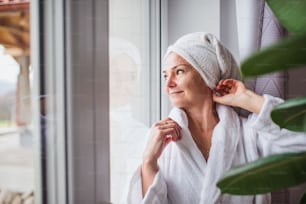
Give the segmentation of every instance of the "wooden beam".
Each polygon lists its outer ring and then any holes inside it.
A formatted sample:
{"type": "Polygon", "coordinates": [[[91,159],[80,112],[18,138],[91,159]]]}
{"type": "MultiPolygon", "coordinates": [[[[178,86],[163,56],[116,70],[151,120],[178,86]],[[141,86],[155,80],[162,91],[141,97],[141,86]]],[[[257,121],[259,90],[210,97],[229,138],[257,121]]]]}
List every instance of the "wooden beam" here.
{"type": "Polygon", "coordinates": [[[12,11],[10,12],[0,12],[0,25],[3,26],[16,28],[16,29],[24,31],[28,31],[30,30],[30,26],[29,11],[12,11]]]}
{"type": "MultiPolygon", "coordinates": [[[[15,57],[25,55],[29,55],[30,41],[30,33],[29,10],[25,10],[19,11],[21,10],[9,11],[1,12],[1,9],[0,11],[0,44],[2,44],[6,49],[6,53],[15,56],[15,57]]],[[[0,0],[0,4],[2,0],[0,0]]]]}
{"type": "Polygon", "coordinates": [[[28,10],[29,8],[29,0],[0,0],[0,11],[9,11],[24,10],[28,10]]]}
{"type": "Polygon", "coordinates": [[[0,39],[0,44],[25,48],[30,46],[30,41],[29,32],[20,30],[13,28],[8,27],[0,26],[0,34],[1,32],[0,39]]]}

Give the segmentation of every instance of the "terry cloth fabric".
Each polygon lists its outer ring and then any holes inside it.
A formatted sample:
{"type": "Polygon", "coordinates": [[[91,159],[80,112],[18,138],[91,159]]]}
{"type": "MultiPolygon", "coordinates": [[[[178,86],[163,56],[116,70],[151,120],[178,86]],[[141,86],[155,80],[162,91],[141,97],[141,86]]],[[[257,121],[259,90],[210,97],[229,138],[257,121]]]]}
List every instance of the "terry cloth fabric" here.
{"type": "MultiPolygon", "coordinates": [[[[238,142],[241,135],[240,123],[238,115],[234,111],[233,109],[222,105],[217,105],[217,110],[218,114],[221,119],[214,129],[213,131],[212,144],[211,149],[209,154],[209,158],[206,162],[196,145],[188,129],[188,123],[187,116],[182,110],[174,108],[171,112],[169,116],[170,117],[177,121],[184,131],[183,135],[189,135],[181,138],[183,140],[177,143],[179,149],[184,153],[187,160],[196,160],[190,163],[197,164],[204,164],[202,165],[196,166],[196,171],[194,166],[192,169],[193,172],[191,176],[196,172],[204,175],[205,179],[200,179],[200,185],[202,185],[201,203],[216,203],[220,194],[219,189],[212,187],[225,172],[229,170],[232,165],[238,142]],[[231,120],[231,123],[227,122],[231,120]]],[[[187,164],[186,173],[190,170],[190,166],[187,164]]]]}
{"type": "Polygon", "coordinates": [[[196,32],[194,33],[187,34],[180,38],[172,45],[168,47],[165,57],[170,53],[174,52],[182,57],[196,69],[206,83],[209,88],[214,89],[218,82],[222,79],[228,79],[228,78],[241,80],[240,71],[236,62],[234,58],[228,49],[222,45],[220,41],[213,35],[209,33],[201,32],[196,32]]]}
{"type": "Polygon", "coordinates": [[[158,160],[159,170],[155,177],[144,198],[142,197],[141,176],[140,166],[136,171],[131,180],[128,197],[128,204],[221,204],[270,204],[270,194],[266,194],[243,196],[237,196],[226,194],[222,195],[216,184],[223,174],[233,167],[250,162],[264,156],[279,153],[304,151],[306,146],[306,135],[303,133],[292,132],[285,129],[281,129],[271,121],[270,114],[272,108],[283,100],[268,95],[264,95],[265,101],[260,113],[258,115],[253,113],[248,119],[240,117],[235,113],[231,107],[225,106],[220,104],[216,106],[220,121],[214,129],[212,137],[212,144],[208,160],[206,161],[194,142],[188,128],[188,120],[184,111],[180,109],[174,108],[170,113],[169,117],[176,121],[182,128],[181,133],[182,139],[176,142],[169,143],[158,160]]]}

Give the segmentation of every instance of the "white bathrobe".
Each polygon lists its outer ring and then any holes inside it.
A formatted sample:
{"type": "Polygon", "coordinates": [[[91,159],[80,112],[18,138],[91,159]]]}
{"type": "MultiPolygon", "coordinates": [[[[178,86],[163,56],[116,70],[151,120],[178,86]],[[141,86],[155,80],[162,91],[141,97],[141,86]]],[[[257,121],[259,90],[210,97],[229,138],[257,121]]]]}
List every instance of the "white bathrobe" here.
{"type": "Polygon", "coordinates": [[[147,192],[143,199],[142,194],[140,166],[136,171],[131,180],[128,198],[128,204],[213,204],[217,203],[232,204],[249,204],[253,203],[260,204],[265,204],[270,203],[270,194],[251,196],[235,196],[226,194],[222,195],[216,184],[223,174],[228,171],[231,167],[253,161],[261,157],[276,153],[305,151],[306,147],[306,135],[289,131],[285,129],[281,129],[270,120],[270,113],[275,104],[282,102],[282,100],[268,95],[264,95],[265,101],[263,106],[259,114],[251,114],[248,119],[239,117],[232,108],[222,105],[217,105],[217,110],[220,120],[214,129],[212,139],[212,143],[208,161],[205,160],[192,138],[188,129],[188,121],[185,112],[179,109],[175,108],[170,113],[169,117],[176,121],[182,128],[182,139],[177,142],[171,142],[165,149],[159,159],[159,170],[147,192]]]}

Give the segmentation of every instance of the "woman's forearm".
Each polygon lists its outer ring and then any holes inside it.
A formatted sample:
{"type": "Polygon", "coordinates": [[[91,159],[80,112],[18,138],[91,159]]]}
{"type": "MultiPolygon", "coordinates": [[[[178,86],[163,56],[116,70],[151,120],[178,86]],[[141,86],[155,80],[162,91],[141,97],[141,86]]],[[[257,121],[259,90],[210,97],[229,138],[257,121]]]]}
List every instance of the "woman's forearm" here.
{"type": "Polygon", "coordinates": [[[143,197],[144,197],[148,189],[152,184],[154,180],[154,178],[158,171],[158,169],[157,165],[153,165],[150,163],[148,163],[144,162],[141,167],[142,186],[142,193],[143,197]]]}
{"type": "Polygon", "coordinates": [[[254,113],[259,114],[259,112],[260,112],[264,102],[264,97],[259,95],[254,92],[250,90],[246,90],[239,98],[237,106],[246,110],[254,113]]]}

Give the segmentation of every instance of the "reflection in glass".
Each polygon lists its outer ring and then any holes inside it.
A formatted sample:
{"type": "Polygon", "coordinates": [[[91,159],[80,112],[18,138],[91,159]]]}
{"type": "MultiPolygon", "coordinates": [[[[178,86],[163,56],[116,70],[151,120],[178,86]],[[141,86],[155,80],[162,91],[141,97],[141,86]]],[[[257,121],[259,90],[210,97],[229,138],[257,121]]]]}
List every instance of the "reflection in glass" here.
{"type": "Polygon", "coordinates": [[[150,115],[149,108],[149,74],[150,72],[147,60],[149,53],[148,26],[149,28],[148,9],[149,1],[139,0],[113,0],[109,2],[109,27],[110,37],[109,46],[110,100],[110,140],[111,144],[110,148],[111,178],[111,202],[115,204],[127,204],[126,199],[129,182],[131,176],[141,161],[143,149],[145,145],[150,115]]]}
{"type": "Polygon", "coordinates": [[[112,202],[117,204],[122,203],[126,203],[125,200],[129,180],[131,175],[136,168],[140,161],[145,140],[145,136],[148,129],[141,120],[136,119],[135,112],[142,110],[140,109],[134,109],[135,102],[139,94],[140,89],[139,88],[140,84],[139,78],[142,64],[139,52],[136,46],[126,40],[118,38],[111,38],[110,39],[110,127],[111,155],[111,192],[112,202]]]}

